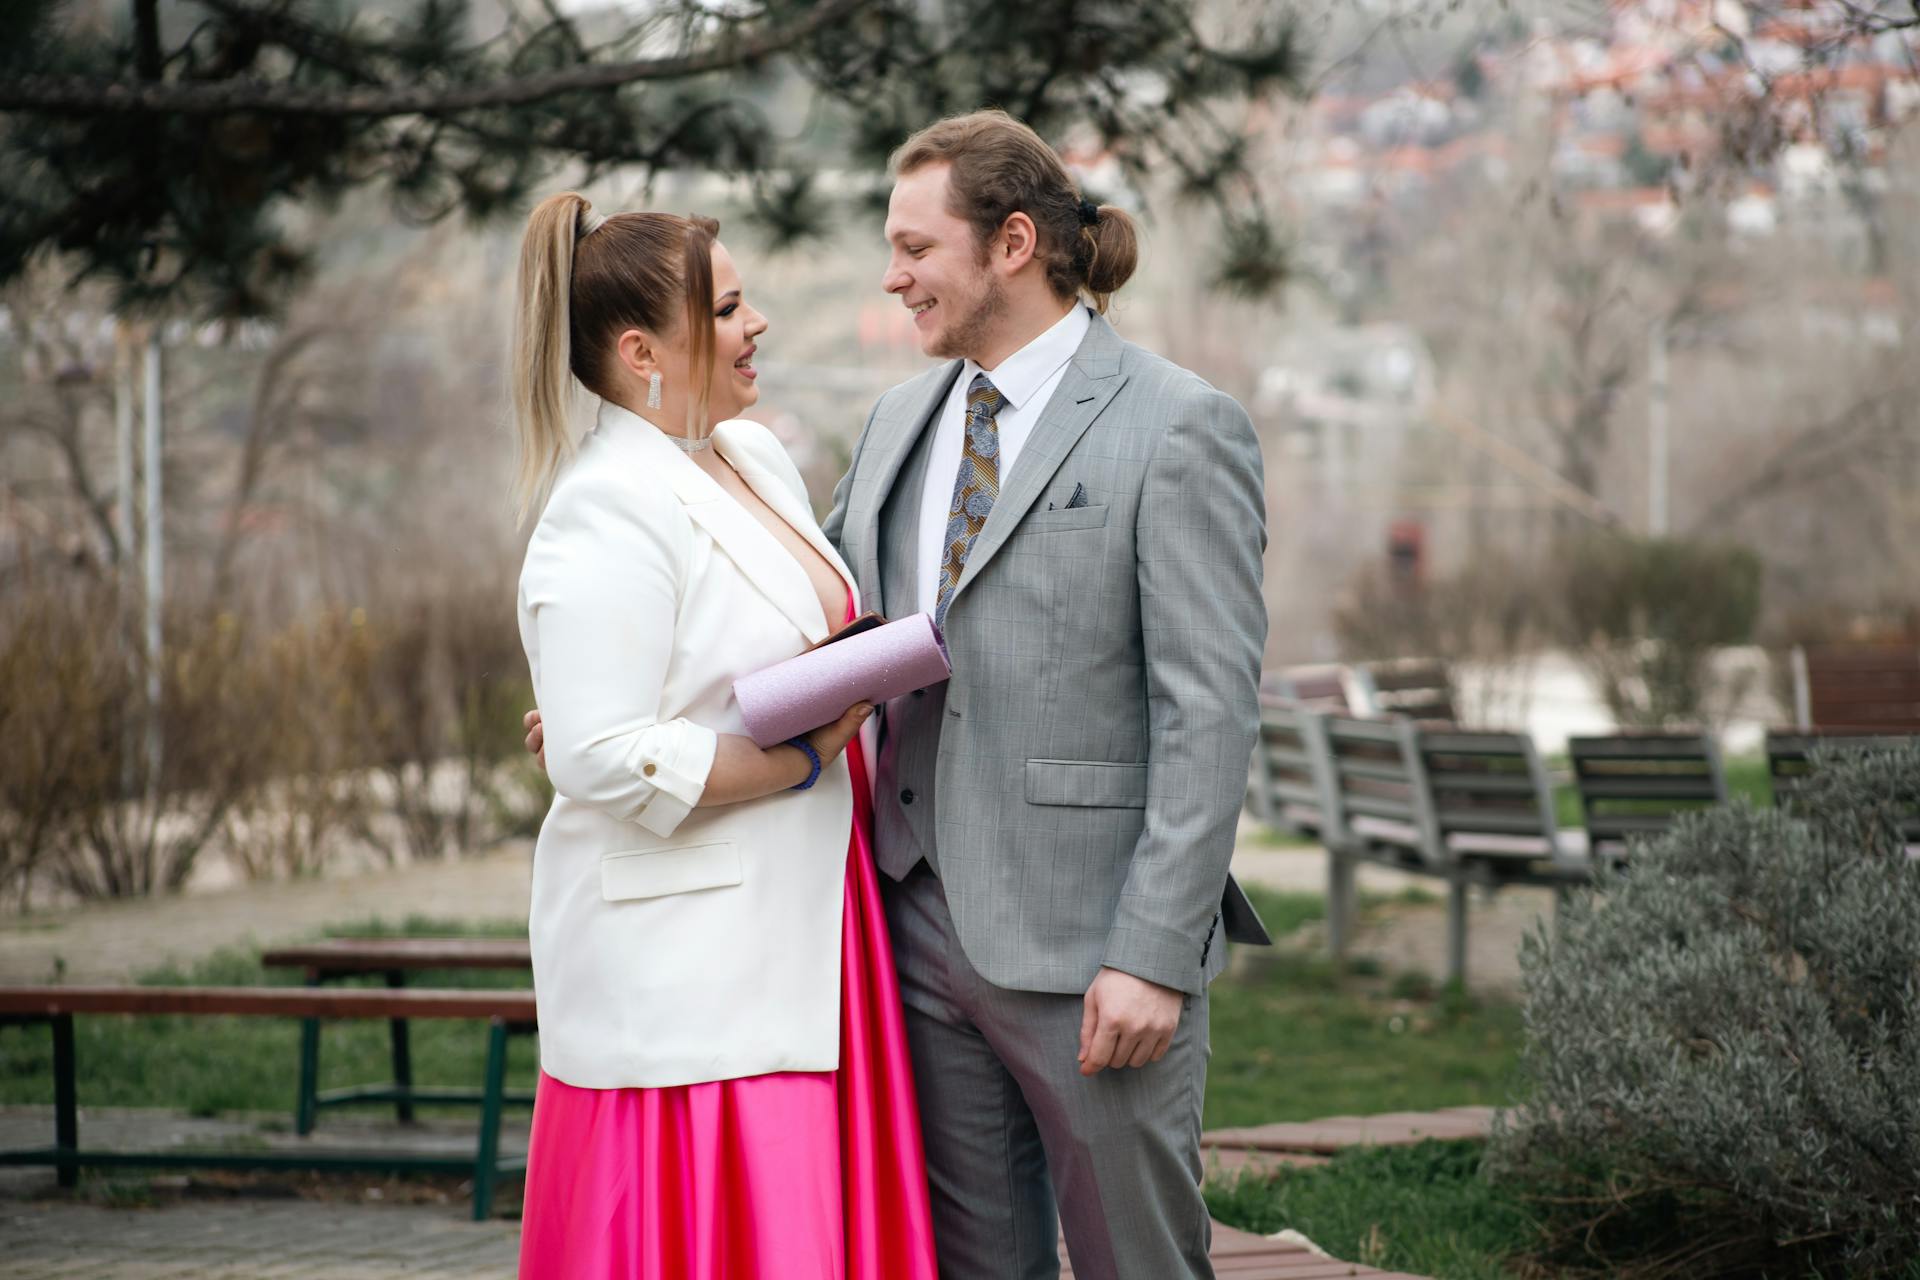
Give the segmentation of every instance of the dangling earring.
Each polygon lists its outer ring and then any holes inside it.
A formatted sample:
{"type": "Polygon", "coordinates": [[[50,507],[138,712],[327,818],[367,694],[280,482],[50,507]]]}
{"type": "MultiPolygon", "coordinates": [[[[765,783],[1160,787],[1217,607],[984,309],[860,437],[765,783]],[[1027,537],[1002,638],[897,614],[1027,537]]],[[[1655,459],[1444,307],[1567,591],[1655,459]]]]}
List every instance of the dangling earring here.
{"type": "Polygon", "coordinates": [[[662,404],[661,390],[662,386],[662,380],[660,372],[654,372],[650,378],[646,406],[651,409],[659,409],[662,404]]]}

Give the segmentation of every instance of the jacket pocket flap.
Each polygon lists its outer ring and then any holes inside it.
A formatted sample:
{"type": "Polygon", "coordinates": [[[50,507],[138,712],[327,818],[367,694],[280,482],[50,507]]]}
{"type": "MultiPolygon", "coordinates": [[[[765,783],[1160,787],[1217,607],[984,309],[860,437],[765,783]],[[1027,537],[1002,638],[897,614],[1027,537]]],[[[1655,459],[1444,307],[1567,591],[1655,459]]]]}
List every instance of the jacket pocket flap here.
{"type": "Polygon", "coordinates": [[[1020,529],[1036,532],[1100,527],[1107,522],[1108,504],[1103,504],[1069,508],[1063,507],[1049,510],[1034,509],[1029,511],[1019,523],[1020,529]]]}
{"type": "Polygon", "coordinates": [[[734,841],[721,841],[670,848],[610,853],[602,857],[600,866],[602,898],[609,901],[648,898],[738,884],[742,881],[740,857],[734,841]]]}
{"type": "Polygon", "coordinates": [[[1148,766],[1144,764],[1051,760],[1029,760],[1026,764],[1026,800],[1032,804],[1097,807],[1144,808],[1146,802],[1148,766]]]}

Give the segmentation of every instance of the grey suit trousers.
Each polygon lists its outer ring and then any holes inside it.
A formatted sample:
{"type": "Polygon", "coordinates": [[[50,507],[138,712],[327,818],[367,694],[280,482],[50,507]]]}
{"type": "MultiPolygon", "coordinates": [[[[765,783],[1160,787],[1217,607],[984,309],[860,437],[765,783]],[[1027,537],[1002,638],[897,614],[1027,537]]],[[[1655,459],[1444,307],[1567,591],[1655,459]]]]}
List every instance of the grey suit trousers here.
{"type": "Polygon", "coordinates": [[[988,983],[969,963],[954,932],[941,883],[923,861],[901,882],[881,878],[921,1107],[941,1280],[1052,1280],[1060,1274],[1056,1239],[1062,1227],[1078,1280],[1211,1280],[1210,1222],[1200,1191],[1199,1134],[1208,1054],[1208,996],[1188,996],[1169,1052],[1156,1064],[1082,1077],[1076,1059],[1084,1003],[1080,996],[1008,989],[988,983]]]}

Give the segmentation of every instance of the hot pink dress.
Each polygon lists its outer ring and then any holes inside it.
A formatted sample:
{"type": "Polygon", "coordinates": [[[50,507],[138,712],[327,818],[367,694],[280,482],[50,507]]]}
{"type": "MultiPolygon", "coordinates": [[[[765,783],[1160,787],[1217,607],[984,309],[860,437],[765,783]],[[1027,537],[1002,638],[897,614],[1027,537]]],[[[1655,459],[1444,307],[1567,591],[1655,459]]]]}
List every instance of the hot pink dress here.
{"type": "Polygon", "coordinates": [[[570,1086],[542,1073],[538,1082],[525,1187],[520,1277],[535,1280],[936,1280],[927,1183],[903,1016],[871,849],[871,797],[858,738],[848,746],[855,806],[845,879],[840,1068],[827,1073],[789,1072],[666,1088],[589,1089],[570,1086]]]}

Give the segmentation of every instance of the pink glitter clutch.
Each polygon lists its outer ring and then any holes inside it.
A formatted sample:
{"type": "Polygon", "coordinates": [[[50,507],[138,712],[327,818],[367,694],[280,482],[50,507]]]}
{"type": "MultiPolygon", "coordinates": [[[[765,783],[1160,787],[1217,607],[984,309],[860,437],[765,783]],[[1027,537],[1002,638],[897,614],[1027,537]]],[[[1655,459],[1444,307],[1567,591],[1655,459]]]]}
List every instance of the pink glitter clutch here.
{"type": "Polygon", "coordinates": [[[864,701],[878,703],[950,678],[952,668],[940,633],[929,615],[922,613],[895,621],[862,628],[860,619],[813,648],[797,656],[737,680],[733,687],[748,733],[760,747],[770,747],[835,720],[854,704],[864,701]]]}

